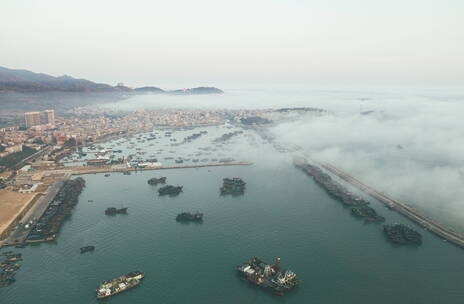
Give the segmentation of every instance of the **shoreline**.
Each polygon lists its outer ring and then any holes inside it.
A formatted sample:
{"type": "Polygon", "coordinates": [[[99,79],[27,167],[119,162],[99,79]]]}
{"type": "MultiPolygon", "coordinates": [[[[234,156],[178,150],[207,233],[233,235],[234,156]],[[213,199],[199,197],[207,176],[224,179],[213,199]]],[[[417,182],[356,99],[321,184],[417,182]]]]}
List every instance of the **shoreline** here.
{"type": "Polygon", "coordinates": [[[232,162],[234,163],[214,164],[200,164],[194,165],[172,166],[146,167],[144,168],[132,168],[116,169],[108,167],[99,166],[91,166],[71,167],[67,167],[75,170],[70,173],[72,176],[90,174],[105,173],[112,173],[110,172],[119,173],[127,172],[146,171],[160,170],[179,169],[187,169],[194,168],[211,167],[234,166],[244,166],[253,165],[253,162],[232,162]],[[81,170],[76,170],[78,168],[84,168],[81,170]],[[94,167],[90,169],[89,167],[94,167]]]}
{"type": "MultiPolygon", "coordinates": [[[[161,170],[180,169],[187,169],[211,167],[245,166],[253,165],[253,162],[234,162],[232,163],[187,165],[181,166],[163,166],[159,167],[137,168],[115,169],[105,166],[91,166],[92,168],[88,166],[77,167],[66,170],[43,170],[46,172],[66,173],[70,176],[79,176],[88,174],[109,173],[119,173],[128,172],[161,170]],[[79,168],[83,168],[83,170],[75,170],[79,168]],[[61,171],[67,171],[65,172],[59,172],[61,171]]],[[[51,237],[38,240],[26,240],[19,242],[0,243],[0,248],[17,245],[25,243],[29,244],[34,243],[41,243],[53,241],[57,238],[58,234],[51,237]]],[[[34,203],[28,202],[29,209],[21,217],[18,216],[12,219],[11,223],[19,222],[38,200],[39,194],[33,197],[34,203]]],[[[52,196],[47,204],[48,207],[55,197],[56,196],[52,196]]],[[[12,231],[9,231],[7,237],[6,235],[5,240],[11,237],[12,231]]],[[[7,227],[10,228],[11,224],[7,227]]]]}

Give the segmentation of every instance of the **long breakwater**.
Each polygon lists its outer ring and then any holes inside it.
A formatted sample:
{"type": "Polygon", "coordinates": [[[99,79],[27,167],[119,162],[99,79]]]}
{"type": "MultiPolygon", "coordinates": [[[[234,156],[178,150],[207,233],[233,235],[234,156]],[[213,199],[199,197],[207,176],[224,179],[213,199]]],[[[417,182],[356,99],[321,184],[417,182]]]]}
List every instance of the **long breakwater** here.
{"type": "MultiPolygon", "coordinates": [[[[464,249],[464,237],[460,234],[452,230],[422,214],[418,211],[404,203],[390,197],[385,194],[378,191],[369,186],[347,173],[327,163],[320,163],[316,162],[316,164],[345,181],[361,190],[367,194],[373,197],[390,209],[395,211],[406,217],[441,238],[464,249]]],[[[303,166],[307,161],[298,160],[295,165],[303,166]]]]}

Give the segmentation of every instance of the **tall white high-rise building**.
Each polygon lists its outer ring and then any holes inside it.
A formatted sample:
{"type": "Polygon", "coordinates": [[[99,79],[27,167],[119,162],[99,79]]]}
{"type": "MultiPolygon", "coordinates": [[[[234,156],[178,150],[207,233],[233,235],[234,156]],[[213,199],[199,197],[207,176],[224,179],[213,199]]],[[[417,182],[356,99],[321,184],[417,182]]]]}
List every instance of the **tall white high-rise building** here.
{"type": "Polygon", "coordinates": [[[42,112],[35,111],[37,112],[27,112],[24,114],[26,127],[29,128],[40,125],[45,125],[54,126],[55,124],[55,114],[54,110],[46,110],[42,112]]]}
{"type": "Polygon", "coordinates": [[[44,111],[45,117],[45,123],[51,125],[55,125],[55,114],[54,110],[46,110],[44,111]]]}
{"type": "Polygon", "coordinates": [[[41,124],[40,113],[41,112],[27,112],[24,114],[25,118],[26,127],[29,128],[41,124]]]}

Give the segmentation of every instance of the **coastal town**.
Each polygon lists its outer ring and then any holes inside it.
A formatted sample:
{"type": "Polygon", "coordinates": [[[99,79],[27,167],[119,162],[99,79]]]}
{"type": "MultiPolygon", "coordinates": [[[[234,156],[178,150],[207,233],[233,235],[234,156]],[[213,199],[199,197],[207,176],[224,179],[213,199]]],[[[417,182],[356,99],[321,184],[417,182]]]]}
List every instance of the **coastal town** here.
{"type": "MultiPolygon", "coordinates": [[[[27,150],[41,151],[44,147],[49,147],[55,150],[68,146],[83,145],[107,140],[113,137],[145,131],[150,131],[155,127],[187,127],[219,124],[231,119],[237,120],[265,112],[265,110],[185,110],[140,110],[125,114],[85,109],[75,109],[70,117],[65,119],[56,119],[54,110],[46,110],[42,112],[28,112],[24,114],[24,125],[6,127],[0,129],[0,159],[12,154],[23,151],[25,146],[27,150]]],[[[7,167],[0,162],[0,170],[7,167]]]]}
{"type": "MultiPolygon", "coordinates": [[[[83,175],[96,174],[103,180],[113,181],[110,176],[115,175],[114,180],[126,179],[125,175],[148,175],[150,171],[174,169],[195,169],[204,168],[209,173],[215,167],[248,166],[254,163],[243,159],[246,154],[233,154],[233,147],[237,145],[236,137],[252,146],[266,145],[280,153],[301,153],[301,147],[279,143],[267,127],[291,119],[297,115],[324,115],[328,113],[315,108],[296,108],[268,110],[143,110],[128,112],[103,111],[90,108],[77,108],[56,119],[54,110],[48,110],[25,113],[22,125],[1,129],[0,186],[0,247],[22,248],[56,240],[66,220],[71,216],[88,179],[83,175]]],[[[391,211],[396,211],[451,243],[462,247],[462,236],[425,216],[405,204],[380,194],[329,164],[314,162],[303,153],[303,158],[294,158],[294,165],[309,176],[333,198],[350,208],[351,214],[365,223],[382,223],[387,220],[371,206],[367,199],[354,193],[332,177],[336,176],[380,201],[391,211]]],[[[279,268],[279,258],[274,265],[266,264],[255,257],[237,268],[238,274],[245,280],[277,295],[283,295],[298,285],[298,279],[292,271],[279,268]]],[[[383,225],[383,232],[387,240],[396,245],[421,246],[422,234],[407,224],[392,223],[383,225]]],[[[97,298],[109,297],[139,285],[144,275],[137,271],[101,284],[97,290],[97,298]]],[[[167,177],[150,177],[146,182],[157,194],[157,199],[175,199],[179,196],[185,196],[183,183],[166,184],[167,177]]],[[[239,199],[245,195],[247,184],[241,177],[222,177],[222,184],[219,188],[219,197],[239,199]]],[[[22,256],[10,250],[6,252],[0,285],[7,286],[16,281],[15,275],[21,265],[13,263],[22,256]]],[[[112,203],[100,211],[108,218],[123,218],[133,214],[127,209],[131,202],[112,203]]],[[[203,223],[203,211],[184,209],[175,216],[176,221],[185,224],[192,222],[199,224],[203,223]]],[[[95,243],[80,248],[81,254],[95,251],[95,243]]],[[[93,198],[86,199],[89,204],[94,202],[93,198]]]]}
{"type": "MultiPolygon", "coordinates": [[[[88,147],[95,150],[98,144],[122,138],[128,139],[137,134],[151,132],[156,128],[169,130],[178,128],[188,128],[219,125],[261,115],[268,111],[248,110],[176,110],[136,111],[128,113],[116,113],[86,109],[74,109],[72,113],[62,117],[55,117],[55,110],[49,110],[24,113],[23,124],[0,129],[0,246],[17,245],[21,246],[26,242],[38,242],[47,240],[27,238],[40,218],[73,175],[96,173],[122,172],[129,174],[133,170],[143,170],[233,165],[246,165],[246,162],[238,162],[229,158],[218,159],[213,162],[196,159],[192,162],[183,164],[183,160],[177,159],[174,165],[163,165],[159,162],[130,161],[130,157],[121,157],[117,159],[106,158],[107,153],[90,152],[95,159],[78,162],[68,165],[66,161],[74,154],[85,155],[82,151],[88,147]]],[[[194,134],[184,139],[184,143],[190,141],[204,134],[202,133],[194,134]]],[[[220,145],[221,137],[215,142],[220,145]]],[[[171,136],[167,130],[165,136],[171,136]]],[[[156,138],[152,135],[147,140],[156,138]]],[[[180,143],[170,143],[174,146],[180,143]]],[[[226,138],[231,137],[226,133],[226,138]]]]}
{"type": "Polygon", "coordinates": [[[257,304],[341,303],[346,304],[459,304],[464,298],[462,256],[464,248],[464,48],[464,1],[343,1],[339,0],[281,1],[62,1],[4,0],[1,7],[0,114],[0,304],[236,303],[257,304]]]}

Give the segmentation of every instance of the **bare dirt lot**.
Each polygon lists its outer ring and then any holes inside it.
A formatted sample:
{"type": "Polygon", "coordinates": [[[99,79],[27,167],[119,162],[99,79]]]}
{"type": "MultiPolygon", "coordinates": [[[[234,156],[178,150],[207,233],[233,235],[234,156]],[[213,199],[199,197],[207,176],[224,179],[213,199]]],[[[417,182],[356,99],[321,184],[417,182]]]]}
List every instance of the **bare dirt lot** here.
{"type": "Polygon", "coordinates": [[[8,227],[9,223],[16,218],[19,213],[25,208],[27,204],[35,195],[35,193],[25,193],[23,194],[3,189],[0,192],[0,235],[4,229],[8,227]]]}

